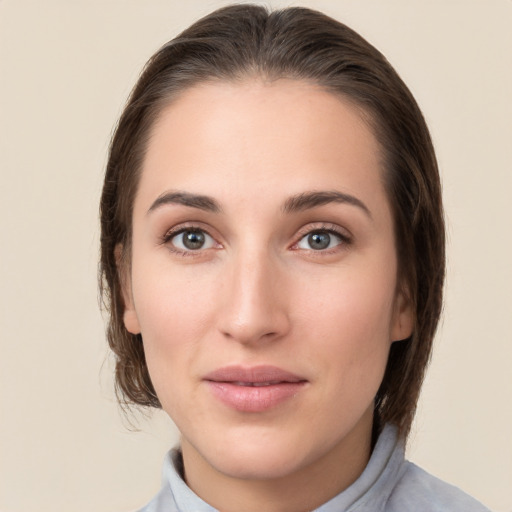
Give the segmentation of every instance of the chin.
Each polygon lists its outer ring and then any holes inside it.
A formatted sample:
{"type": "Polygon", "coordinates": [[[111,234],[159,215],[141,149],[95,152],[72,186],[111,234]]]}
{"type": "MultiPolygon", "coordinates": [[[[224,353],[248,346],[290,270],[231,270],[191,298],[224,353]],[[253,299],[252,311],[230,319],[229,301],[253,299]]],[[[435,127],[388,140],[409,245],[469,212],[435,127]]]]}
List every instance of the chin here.
{"type": "Polygon", "coordinates": [[[233,478],[251,480],[270,480],[283,478],[301,469],[306,463],[298,457],[297,450],[294,450],[288,453],[284,450],[265,450],[260,447],[256,447],[252,451],[250,446],[246,446],[243,450],[238,450],[232,449],[228,456],[224,456],[217,461],[212,461],[213,465],[220,472],[233,478]]]}
{"type": "Polygon", "coordinates": [[[295,472],[308,465],[315,457],[316,451],[321,452],[321,448],[309,447],[309,448],[288,433],[284,435],[256,432],[246,432],[242,435],[228,436],[222,440],[218,440],[215,445],[219,448],[212,453],[210,449],[203,452],[203,456],[213,468],[231,478],[262,480],[283,478],[295,472]]]}

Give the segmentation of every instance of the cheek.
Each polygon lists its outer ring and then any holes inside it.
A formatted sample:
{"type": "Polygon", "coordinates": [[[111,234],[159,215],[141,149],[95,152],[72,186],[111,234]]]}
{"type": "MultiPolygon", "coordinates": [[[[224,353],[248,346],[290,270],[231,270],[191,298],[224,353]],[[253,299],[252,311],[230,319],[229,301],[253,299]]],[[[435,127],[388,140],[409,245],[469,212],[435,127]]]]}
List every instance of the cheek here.
{"type": "Polygon", "coordinates": [[[150,272],[145,269],[139,273],[134,268],[133,291],[137,315],[141,330],[146,358],[152,381],[161,401],[166,402],[166,390],[180,385],[193,369],[193,363],[201,347],[201,342],[211,327],[214,317],[215,292],[213,283],[205,280],[200,281],[192,275],[170,271],[169,268],[161,269],[153,266],[150,272]]]}
{"type": "Polygon", "coordinates": [[[296,287],[294,295],[299,298],[300,316],[307,317],[320,328],[324,327],[348,335],[352,333],[359,339],[364,331],[372,338],[379,333],[384,336],[388,336],[392,319],[395,290],[395,282],[393,268],[389,269],[389,276],[380,271],[372,273],[365,267],[360,271],[354,268],[337,273],[333,273],[314,280],[314,286],[307,282],[299,282],[296,287]]]}
{"type": "Polygon", "coordinates": [[[200,329],[207,324],[211,316],[215,293],[214,283],[212,279],[205,279],[204,273],[194,272],[193,266],[183,269],[164,264],[154,265],[148,268],[142,266],[139,273],[135,267],[133,274],[133,293],[135,300],[135,304],[143,335],[149,338],[166,340],[170,344],[178,340],[187,342],[189,337],[193,337],[193,332],[200,329]]]}
{"type": "Polygon", "coordinates": [[[386,364],[391,340],[391,328],[393,312],[394,280],[370,275],[356,277],[349,273],[349,277],[328,280],[318,285],[315,293],[302,298],[297,317],[301,319],[299,331],[310,333],[309,351],[312,357],[321,357],[325,359],[325,365],[333,375],[333,380],[351,375],[351,379],[361,383],[369,382],[369,376],[376,375],[377,381],[381,378],[386,364]]]}

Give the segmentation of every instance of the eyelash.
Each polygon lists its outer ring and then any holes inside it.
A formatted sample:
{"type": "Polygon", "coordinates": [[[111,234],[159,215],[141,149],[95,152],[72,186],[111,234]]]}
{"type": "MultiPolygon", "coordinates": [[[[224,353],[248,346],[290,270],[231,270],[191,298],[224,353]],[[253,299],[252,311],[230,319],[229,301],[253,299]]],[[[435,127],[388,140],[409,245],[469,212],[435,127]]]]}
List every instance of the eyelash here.
{"type": "Polygon", "coordinates": [[[172,230],[167,231],[161,239],[161,245],[166,245],[171,252],[179,256],[188,257],[196,257],[201,256],[205,249],[191,250],[193,249],[184,250],[177,247],[172,243],[173,239],[185,232],[192,232],[203,233],[212,239],[218,247],[217,248],[223,247],[217,242],[213,236],[209,234],[207,230],[195,224],[190,225],[181,225],[171,229],[172,230]]]}
{"type": "MultiPolygon", "coordinates": [[[[325,233],[336,237],[341,241],[332,248],[321,249],[317,250],[310,248],[305,250],[311,253],[319,256],[333,253],[340,250],[340,246],[349,247],[352,243],[352,238],[346,232],[342,232],[336,225],[330,224],[319,224],[314,226],[309,225],[299,230],[296,240],[289,248],[293,250],[301,250],[298,246],[301,241],[308,236],[315,233],[325,233]]],[[[214,241],[218,248],[223,248],[220,243],[216,242],[215,237],[209,234],[208,230],[201,227],[195,224],[189,225],[181,225],[166,232],[161,238],[161,244],[167,246],[171,252],[179,256],[188,257],[196,257],[201,256],[204,251],[211,248],[192,250],[194,249],[184,250],[176,247],[172,242],[177,236],[185,232],[194,232],[203,233],[214,241]]]]}
{"type": "Polygon", "coordinates": [[[325,233],[337,237],[341,242],[333,247],[319,250],[311,249],[307,250],[311,253],[319,256],[333,253],[340,250],[341,246],[345,246],[345,248],[351,245],[353,241],[350,235],[348,235],[346,231],[342,231],[337,225],[323,223],[313,226],[309,225],[299,231],[298,235],[298,239],[290,248],[294,250],[299,250],[298,245],[303,239],[315,233],[325,233]]]}

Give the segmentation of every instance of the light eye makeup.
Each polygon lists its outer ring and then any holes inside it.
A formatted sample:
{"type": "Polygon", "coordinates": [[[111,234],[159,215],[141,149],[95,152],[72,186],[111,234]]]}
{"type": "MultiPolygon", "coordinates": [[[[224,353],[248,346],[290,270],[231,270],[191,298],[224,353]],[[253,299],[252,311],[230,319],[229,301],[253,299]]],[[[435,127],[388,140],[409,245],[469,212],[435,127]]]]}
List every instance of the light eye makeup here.
{"type": "Polygon", "coordinates": [[[317,224],[312,226],[310,225],[306,226],[299,231],[299,240],[290,248],[293,250],[304,250],[319,254],[326,253],[329,254],[349,247],[353,242],[352,237],[344,230],[333,224],[317,224]]]}
{"type": "Polygon", "coordinates": [[[186,229],[172,236],[170,241],[175,248],[182,250],[190,250],[192,251],[204,249],[214,248],[215,242],[212,237],[202,230],[194,229],[186,229]]]}
{"type": "Polygon", "coordinates": [[[161,239],[161,244],[166,246],[172,252],[180,256],[198,256],[210,249],[218,249],[223,247],[205,229],[196,225],[179,225],[167,231],[161,239]]]}
{"type": "MultiPolygon", "coordinates": [[[[295,238],[295,242],[288,249],[295,251],[306,251],[316,256],[336,253],[349,247],[353,242],[352,237],[346,231],[334,224],[316,223],[305,226],[299,230],[295,238]]],[[[194,224],[181,224],[167,231],[161,238],[160,244],[166,246],[171,252],[181,256],[199,256],[212,249],[222,249],[223,247],[205,228],[194,224]]]]}
{"type": "Polygon", "coordinates": [[[333,248],[342,243],[342,241],[339,235],[335,233],[326,231],[322,231],[316,230],[305,236],[297,243],[297,248],[302,249],[319,251],[333,248]]]}

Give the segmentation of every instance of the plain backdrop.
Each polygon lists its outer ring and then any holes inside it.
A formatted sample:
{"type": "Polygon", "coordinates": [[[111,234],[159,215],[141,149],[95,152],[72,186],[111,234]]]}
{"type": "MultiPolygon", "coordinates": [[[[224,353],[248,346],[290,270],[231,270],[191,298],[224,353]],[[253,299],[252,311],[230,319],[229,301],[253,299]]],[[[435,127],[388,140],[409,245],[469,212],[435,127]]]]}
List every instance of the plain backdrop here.
{"type": "MultiPolygon", "coordinates": [[[[137,422],[139,432],[131,431],[116,406],[112,390],[112,365],[107,352],[96,287],[99,230],[97,208],[109,138],[127,96],[144,62],[157,48],[202,15],[229,2],[188,0],[0,0],[0,512],[127,512],[145,504],[160,486],[160,466],[166,450],[177,441],[177,431],[161,412],[137,422]]],[[[512,146],[512,2],[508,0],[326,0],[304,1],[300,4],[320,9],[355,28],[386,55],[416,96],[431,128],[441,168],[448,225],[448,275],[444,316],[409,447],[409,457],[429,471],[465,489],[497,512],[512,512],[512,146]]],[[[277,1],[266,4],[276,7],[293,3],[277,1]]]]}

